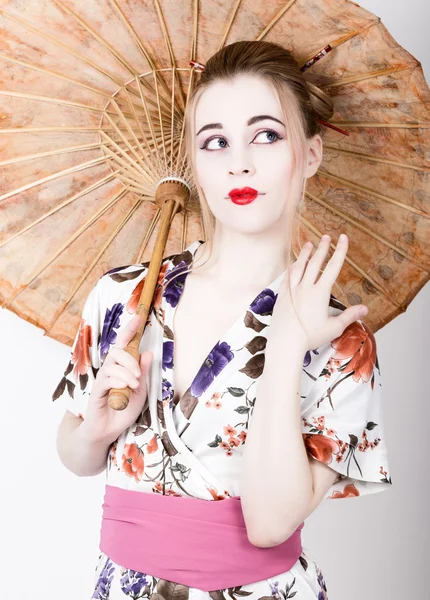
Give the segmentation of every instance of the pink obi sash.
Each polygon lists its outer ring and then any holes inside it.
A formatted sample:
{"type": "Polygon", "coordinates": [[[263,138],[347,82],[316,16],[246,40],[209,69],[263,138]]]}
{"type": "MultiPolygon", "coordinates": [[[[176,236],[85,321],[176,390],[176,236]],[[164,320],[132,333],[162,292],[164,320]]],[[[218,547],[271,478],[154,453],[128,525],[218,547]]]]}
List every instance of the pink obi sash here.
{"type": "Polygon", "coordinates": [[[101,532],[100,548],[112,561],[123,567],[205,591],[224,589],[256,582],[288,571],[298,560],[302,552],[301,535],[302,523],[288,540],[276,546],[265,548],[255,547],[248,540],[239,495],[215,502],[196,498],[172,496],[124,489],[106,484],[101,532]]]}

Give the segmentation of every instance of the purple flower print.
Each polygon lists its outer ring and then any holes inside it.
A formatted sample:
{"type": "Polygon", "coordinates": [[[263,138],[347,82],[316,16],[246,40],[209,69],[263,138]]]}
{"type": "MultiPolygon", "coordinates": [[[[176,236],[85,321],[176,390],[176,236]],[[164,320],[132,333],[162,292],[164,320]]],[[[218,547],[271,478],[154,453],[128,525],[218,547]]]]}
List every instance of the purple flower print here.
{"type": "MultiPolygon", "coordinates": [[[[167,283],[166,288],[165,286],[164,296],[166,300],[172,307],[176,307],[183,289],[184,285],[188,272],[186,272],[181,275],[176,277],[172,283],[167,283]]],[[[186,271],[188,267],[186,261],[182,261],[171,270],[166,272],[165,277],[165,281],[169,282],[172,278],[183,271],[186,271]]]]}
{"type": "Polygon", "coordinates": [[[124,305],[121,303],[117,303],[112,306],[112,309],[107,309],[105,315],[103,327],[100,342],[100,358],[102,362],[109,351],[111,345],[115,343],[117,336],[117,332],[114,330],[119,328],[120,318],[124,310],[124,305]]]}
{"type": "Polygon", "coordinates": [[[266,288],[261,292],[259,293],[250,306],[251,310],[256,314],[264,316],[272,314],[273,310],[278,294],[275,295],[271,288],[266,288]]]}
{"type": "Polygon", "coordinates": [[[172,400],[173,399],[173,395],[172,384],[165,378],[163,378],[162,383],[162,399],[163,401],[168,399],[172,400]]]}
{"type": "Polygon", "coordinates": [[[95,588],[92,599],[101,600],[105,600],[109,598],[110,592],[110,587],[113,579],[115,568],[111,560],[107,556],[107,559],[102,570],[101,571],[97,582],[95,588]]]}
{"type": "Polygon", "coordinates": [[[217,342],[217,343],[207,357],[198,372],[190,387],[191,394],[195,397],[199,397],[209,386],[224,368],[234,357],[234,355],[231,348],[227,342],[217,342]]]}
{"type": "Polygon", "coordinates": [[[173,341],[168,341],[163,343],[162,360],[162,369],[166,371],[166,368],[172,369],[173,367],[173,354],[174,346],[173,341]]]}
{"type": "Polygon", "coordinates": [[[318,582],[320,586],[321,590],[318,595],[318,600],[327,600],[327,590],[323,575],[319,568],[317,567],[318,582]]]}
{"type": "MultiPolygon", "coordinates": [[[[312,360],[312,358],[311,351],[308,350],[305,355],[303,365],[303,367],[308,367],[312,360]]],[[[316,355],[319,355],[318,349],[314,349],[313,351],[312,349],[312,353],[316,355]]]]}
{"type": "Polygon", "coordinates": [[[279,583],[280,582],[276,581],[272,584],[273,583],[269,582],[271,587],[271,593],[272,597],[277,598],[281,597],[280,596],[279,587],[279,583]]]}
{"type": "Polygon", "coordinates": [[[132,600],[137,600],[144,597],[144,593],[143,592],[145,587],[148,586],[148,581],[145,574],[131,569],[128,569],[120,580],[121,588],[122,592],[128,597],[134,599],[132,600]]]}

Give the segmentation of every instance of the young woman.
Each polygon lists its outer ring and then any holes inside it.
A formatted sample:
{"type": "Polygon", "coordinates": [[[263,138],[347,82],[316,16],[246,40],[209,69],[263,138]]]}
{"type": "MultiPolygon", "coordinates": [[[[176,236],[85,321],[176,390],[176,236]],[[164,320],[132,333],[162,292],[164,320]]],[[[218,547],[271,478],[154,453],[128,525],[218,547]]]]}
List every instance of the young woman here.
{"type": "Polygon", "coordinates": [[[380,373],[374,335],[360,319],[368,310],[362,305],[346,308],[330,293],[346,257],[349,239],[339,236],[334,254],[323,269],[331,238],[323,236],[312,256],[312,244],[305,244],[295,262],[292,258],[293,225],[302,205],[306,180],[316,173],[322,158],[322,140],[318,117],[328,118],[333,114],[330,98],[306,82],[290,53],[277,44],[247,41],[230,44],[209,59],[186,109],[186,149],[200,198],[206,240],[193,241],[182,253],[164,257],[153,310],[141,341],[139,365],[124,349],[136,330],[138,318],[133,317],[149,263],[116,268],[101,277],[87,299],[69,363],[53,398],[63,397],[68,409],[58,432],[58,452],[65,466],[79,475],[93,475],[106,470],[107,482],[101,540],[93,598],[116,600],[157,596],[219,600],[223,596],[268,597],[301,600],[326,599],[326,585],[318,565],[301,544],[300,531],[306,519],[324,499],[353,497],[382,491],[391,487],[382,417],[380,373]],[[129,406],[123,411],[114,411],[106,404],[110,388],[132,387],[129,406]]]}

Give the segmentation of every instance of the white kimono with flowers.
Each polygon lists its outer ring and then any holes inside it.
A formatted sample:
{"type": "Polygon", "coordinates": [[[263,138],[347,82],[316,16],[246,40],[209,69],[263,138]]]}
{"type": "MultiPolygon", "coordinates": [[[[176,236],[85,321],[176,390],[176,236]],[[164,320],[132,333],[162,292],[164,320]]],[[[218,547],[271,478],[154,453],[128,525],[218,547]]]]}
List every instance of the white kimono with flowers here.
{"type": "MultiPolygon", "coordinates": [[[[258,295],[211,350],[181,400],[174,406],[173,316],[186,280],[186,273],[176,278],[167,288],[163,297],[159,286],[139,350],[151,349],[155,355],[147,378],[148,399],[138,420],[111,445],[106,463],[106,481],[109,485],[150,493],[194,497],[212,501],[240,495],[239,482],[242,455],[249,424],[257,398],[256,387],[264,368],[265,344],[282,274],[258,295]]],[[[380,372],[373,333],[360,321],[355,321],[337,340],[305,353],[302,369],[301,404],[303,442],[309,454],[338,473],[338,479],[330,488],[325,499],[338,499],[375,493],[389,488],[391,484],[382,416],[380,372]]],[[[95,377],[118,334],[134,316],[148,269],[148,262],[116,268],[104,274],[97,282],[86,301],[68,365],[53,395],[53,400],[63,399],[65,408],[84,419],[88,400],[95,377]]],[[[221,600],[222,596],[250,596],[252,600],[270,596],[300,600],[323,599],[327,598],[324,578],[316,563],[305,549],[291,570],[268,579],[227,590],[206,592],[157,578],[150,573],[137,572],[115,563],[103,553],[99,555],[92,598],[118,600],[142,598],[158,593],[164,597],[185,600],[192,594],[200,600],[221,600]]],[[[189,266],[201,241],[197,239],[182,252],[163,259],[158,285],[189,266]]],[[[335,316],[346,308],[332,296],[329,311],[335,316]]],[[[170,560],[166,544],[166,560],[170,560]]]]}

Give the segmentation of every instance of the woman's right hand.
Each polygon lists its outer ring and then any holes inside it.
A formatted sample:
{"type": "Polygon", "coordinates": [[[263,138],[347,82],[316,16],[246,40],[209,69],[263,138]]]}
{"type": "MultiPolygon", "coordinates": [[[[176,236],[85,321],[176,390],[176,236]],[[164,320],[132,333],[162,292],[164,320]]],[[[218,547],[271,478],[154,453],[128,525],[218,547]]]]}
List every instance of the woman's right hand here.
{"type": "Polygon", "coordinates": [[[143,317],[136,315],[123,330],[119,332],[115,343],[110,349],[101,368],[99,369],[90,394],[84,420],[81,425],[83,433],[93,442],[111,444],[129,427],[136,422],[143,409],[147,396],[146,377],[153,359],[153,353],[149,350],[144,351],[139,357],[139,362],[124,349],[134,336],[143,317]],[[131,387],[131,392],[128,406],[123,410],[116,410],[111,408],[108,403],[109,391],[114,388],[122,388],[131,387]]]}

